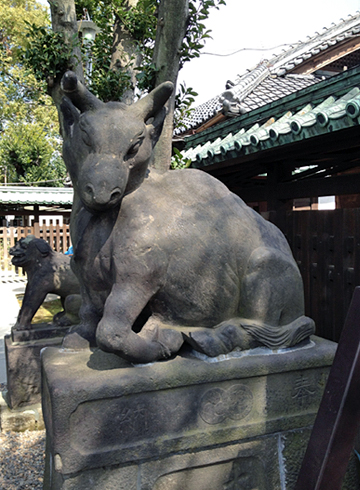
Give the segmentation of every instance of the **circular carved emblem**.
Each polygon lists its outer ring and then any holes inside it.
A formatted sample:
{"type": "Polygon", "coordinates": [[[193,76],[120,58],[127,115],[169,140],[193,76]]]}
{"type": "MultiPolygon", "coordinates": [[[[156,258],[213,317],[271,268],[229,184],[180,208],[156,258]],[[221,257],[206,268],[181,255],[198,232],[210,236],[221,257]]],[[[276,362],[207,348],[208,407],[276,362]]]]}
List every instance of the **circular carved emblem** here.
{"type": "Polygon", "coordinates": [[[253,397],[252,393],[249,388],[244,385],[238,384],[231,386],[227,391],[228,400],[229,408],[229,417],[234,420],[239,420],[243,418],[249,414],[253,406],[253,397]]]}
{"type": "Polygon", "coordinates": [[[225,391],[220,388],[215,388],[207,391],[203,396],[201,400],[200,407],[200,415],[202,419],[206,422],[210,424],[216,424],[220,423],[226,419],[227,415],[227,409],[225,391]]]}
{"type": "Polygon", "coordinates": [[[207,391],[203,396],[200,403],[200,416],[205,422],[212,425],[218,424],[229,418],[233,420],[240,420],[250,413],[253,405],[253,396],[249,388],[244,385],[236,384],[226,390],[219,388],[213,388],[207,391]]]}

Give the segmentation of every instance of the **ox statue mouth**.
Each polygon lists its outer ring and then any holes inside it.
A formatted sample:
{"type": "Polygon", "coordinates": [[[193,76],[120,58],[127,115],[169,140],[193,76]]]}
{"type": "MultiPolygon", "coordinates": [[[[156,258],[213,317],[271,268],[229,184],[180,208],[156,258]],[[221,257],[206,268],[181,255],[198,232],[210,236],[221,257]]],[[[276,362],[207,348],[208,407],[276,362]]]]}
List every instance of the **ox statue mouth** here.
{"type": "Polygon", "coordinates": [[[89,213],[94,214],[101,214],[108,211],[112,210],[115,208],[119,207],[121,203],[121,201],[118,202],[110,203],[103,204],[95,203],[88,204],[84,202],[83,203],[84,207],[89,213]]]}

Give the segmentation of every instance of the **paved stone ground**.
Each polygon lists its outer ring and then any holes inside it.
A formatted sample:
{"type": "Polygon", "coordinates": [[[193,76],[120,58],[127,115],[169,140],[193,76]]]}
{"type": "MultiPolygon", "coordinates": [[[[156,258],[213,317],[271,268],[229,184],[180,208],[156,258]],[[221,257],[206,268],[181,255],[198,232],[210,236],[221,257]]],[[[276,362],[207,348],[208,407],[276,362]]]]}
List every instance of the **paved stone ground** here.
{"type": "Polygon", "coordinates": [[[27,430],[24,432],[0,432],[0,490],[41,490],[43,486],[44,461],[45,453],[45,430],[41,430],[31,431],[27,430]]]}

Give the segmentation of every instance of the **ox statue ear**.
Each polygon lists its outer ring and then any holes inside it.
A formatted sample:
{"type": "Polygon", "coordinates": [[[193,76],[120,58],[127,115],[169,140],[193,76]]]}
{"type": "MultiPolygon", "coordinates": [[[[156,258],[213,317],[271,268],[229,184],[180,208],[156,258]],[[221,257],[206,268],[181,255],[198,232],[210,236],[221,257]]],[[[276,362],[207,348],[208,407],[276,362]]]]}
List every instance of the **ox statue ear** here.
{"type": "Polygon", "coordinates": [[[137,116],[143,118],[144,122],[153,117],[156,119],[157,114],[162,111],[163,107],[170,97],[173,91],[174,87],[173,82],[164,82],[158,86],[147,95],[131,106],[130,106],[132,111],[137,116]]]}
{"type": "Polygon", "coordinates": [[[73,131],[75,123],[78,123],[79,119],[79,112],[68,97],[63,97],[60,106],[62,123],[61,125],[64,130],[66,134],[62,137],[68,136],[66,137],[73,137],[73,131]]]}
{"type": "Polygon", "coordinates": [[[158,112],[154,118],[149,121],[148,122],[147,126],[150,131],[152,145],[153,149],[159,139],[162,131],[164,122],[167,112],[166,108],[162,106],[162,109],[158,112]]]}
{"type": "Polygon", "coordinates": [[[172,82],[164,82],[158,86],[142,99],[141,99],[133,105],[129,109],[138,117],[144,120],[150,130],[152,145],[154,147],[160,136],[167,111],[165,105],[173,92],[174,86],[172,82]]]}

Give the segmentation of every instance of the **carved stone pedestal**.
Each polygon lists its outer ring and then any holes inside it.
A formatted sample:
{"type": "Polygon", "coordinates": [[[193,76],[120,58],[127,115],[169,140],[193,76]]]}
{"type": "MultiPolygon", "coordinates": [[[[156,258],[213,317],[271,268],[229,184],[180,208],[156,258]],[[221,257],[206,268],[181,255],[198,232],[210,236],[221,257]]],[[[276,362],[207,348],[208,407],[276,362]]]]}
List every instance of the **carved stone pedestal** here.
{"type": "Polygon", "coordinates": [[[41,368],[40,353],[43,348],[49,346],[60,346],[63,338],[69,327],[60,327],[49,324],[40,324],[29,330],[13,330],[11,334],[4,337],[7,375],[7,403],[11,409],[15,409],[26,406],[36,404],[41,402],[41,368]]]}
{"type": "MultiPolygon", "coordinates": [[[[241,356],[215,362],[197,358],[186,352],[172,360],[134,367],[113,355],[96,350],[76,352],[47,347],[42,354],[43,376],[43,412],[47,433],[47,451],[44,490],[236,490],[291,490],[294,486],[336,348],[333,342],[313,337],[310,343],[276,354],[266,349],[257,349],[241,356]]],[[[355,488],[355,472],[349,472],[345,488],[355,488]]]]}

